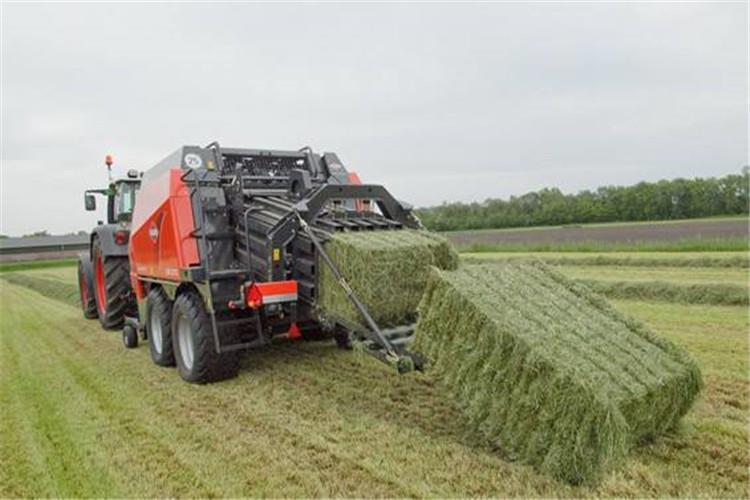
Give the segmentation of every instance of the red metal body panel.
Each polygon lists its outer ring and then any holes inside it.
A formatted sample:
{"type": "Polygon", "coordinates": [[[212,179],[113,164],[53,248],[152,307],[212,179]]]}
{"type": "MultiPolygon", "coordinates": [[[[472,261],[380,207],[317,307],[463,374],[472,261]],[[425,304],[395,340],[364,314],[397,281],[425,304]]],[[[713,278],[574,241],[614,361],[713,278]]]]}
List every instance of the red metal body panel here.
{"type": "Polygon", "coordinates": [[[148,277],[179,281],[180,270],[199,264],[198,243],[192,234],[195,229],[195,225],[189,189],[181,179],[183,172],[178,168],[171,168],[155,179],[145,179],[138,193],[135,205],[129,251],[132,278],[136,291],[135,277],[148,277]]]}
{"type": "Polygon", "coordinates": [[[246,289],[246,304],[252,308],[257,308],[265,304],[296,301],[298,297],[298,289],[297,282],[293,280],[286,281],[264,282],[265,283],[255,282],[246,289]]]}

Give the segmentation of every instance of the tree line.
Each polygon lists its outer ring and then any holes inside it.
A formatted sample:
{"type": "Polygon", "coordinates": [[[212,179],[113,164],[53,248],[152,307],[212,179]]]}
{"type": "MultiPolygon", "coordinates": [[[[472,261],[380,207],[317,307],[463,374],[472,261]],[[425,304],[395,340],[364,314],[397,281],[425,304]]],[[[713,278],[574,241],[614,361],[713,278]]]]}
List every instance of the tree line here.
{"type": "Polygon", "coordinates": [[[488,199],[484,202],[464,203],[444,203],[439,206],[418,209],[417,214],[428,229],[439,231],[471,229],[485,229],[600,222],[670,220],[725,215],[748,214],[750,169],[747,165],[740,174],[732,174],[717,178],[704,178],[664,180],[656,182],[643,182],[630,186],[605,186],[572,194],[565,194],[556,188],[548,188],[507,199],[488,199]]]}

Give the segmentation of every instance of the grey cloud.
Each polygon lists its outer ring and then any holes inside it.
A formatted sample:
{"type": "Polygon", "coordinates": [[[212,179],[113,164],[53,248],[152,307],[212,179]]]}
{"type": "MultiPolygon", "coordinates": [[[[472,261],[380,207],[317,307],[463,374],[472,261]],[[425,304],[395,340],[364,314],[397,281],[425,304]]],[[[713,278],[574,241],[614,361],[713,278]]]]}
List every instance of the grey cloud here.
{"type": "Polygon", "coordinates": [[[311,147],[335,151],[367,181],[385,183],[400,197],[419,205],[507,196],[555,184],[567,191],[669,177],[722,175],[739,169],[747,160],[747,4],[705,4],[528,4],[343,5],[339,4],[4,4],[2,20],[2,190],[0,232],[17,234],[45,228],[57,232],[89,228],[97,218],[82,211],[82,190],[104,184],[103,154],[113,152],[121,169],[148,167],[182,144],[204,144],[216,139],[227,145],[284,148],[311,147]]]}

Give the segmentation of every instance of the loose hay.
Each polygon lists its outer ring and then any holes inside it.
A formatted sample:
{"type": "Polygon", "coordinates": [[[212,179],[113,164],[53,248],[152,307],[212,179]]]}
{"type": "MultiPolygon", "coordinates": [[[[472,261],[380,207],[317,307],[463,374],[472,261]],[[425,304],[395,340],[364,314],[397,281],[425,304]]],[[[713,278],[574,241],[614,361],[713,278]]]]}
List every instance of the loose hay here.
{"type": "Polygon", "coordinates": [[[686,353],[669,342],[655,336],[641,324],[616,312],[607,302],[540,263],[510,261],[494,265],[467,265],[456,271],[434,270],[420,307],[414,350],[427,355],[430,371],[438,375],[463,406],[470,428],[488,441],[542,471],[572,483],[590,482],[621,459],[634,444],[672,428],[689,408],[702,384],[699,369],[686,353]]]}
{"type": "MultiPolygon", "coordinates": [[[[428,281],[431,265],[443,269],[455,269],[458,265],[458,255],[446,239],[436,234],[419,230],[404,229],[397,230],[338,233],[325,243],[325,248],[351,287],[365,305],[373,319],[382,327],[409,323],[416,321],[416,310],[428,281]]],[[[342,320],[352,324],[364,324],[362,319],[328,268],[321,260],[319,264],[320,273],[318,302],[321,314],[325,318],[342,320]]]]}

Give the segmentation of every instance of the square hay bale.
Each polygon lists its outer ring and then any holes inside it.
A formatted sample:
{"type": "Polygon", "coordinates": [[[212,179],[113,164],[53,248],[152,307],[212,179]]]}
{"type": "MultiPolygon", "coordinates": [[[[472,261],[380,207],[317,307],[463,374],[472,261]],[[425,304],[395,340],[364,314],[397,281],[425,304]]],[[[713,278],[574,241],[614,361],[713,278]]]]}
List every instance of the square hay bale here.
{"type": "Polygon", "coordinates": [[[641,324],[615,311],[606,301],[539,262],[508,261],[500,264],[467,265],[454,272],[434,270],[419,309],[419,320],[412,350],[425,354],[429,372],[436,374],[462,405],[470,428],[479,436],[539,470],[570,483],[592,482],[622,459],[633,445],[673,427],[690,407],[702,385],[699,369],[685,351],[658,337],[641,324]]]}
{"type": "MultiPolygon", "coordinates": [[[[447,240],[441,236],[424,230],[401,229],[396,230],[365,231],[336,233],[325,244],[325,248],[351,287],[359,297],[379,326],[384,327],[410,323],[416,321],[416,310],[427,283],[432,265],[444,269],[455,269],[458,264],[458,255],[447,240]]],[[[321,315],[328,319],[339,319],[351,324],[364,325],[364,322],[325,263],[319,258],[319,287],[318,304],[321,315]]]]}

